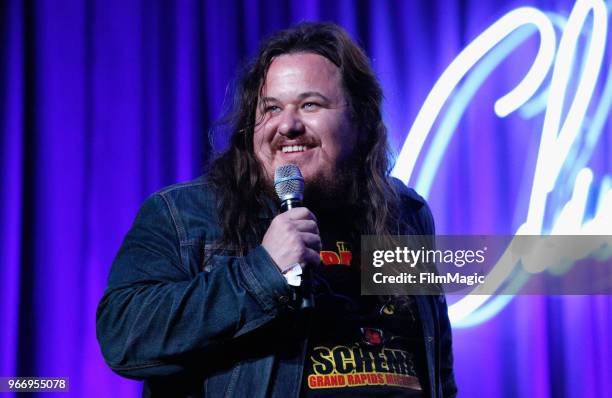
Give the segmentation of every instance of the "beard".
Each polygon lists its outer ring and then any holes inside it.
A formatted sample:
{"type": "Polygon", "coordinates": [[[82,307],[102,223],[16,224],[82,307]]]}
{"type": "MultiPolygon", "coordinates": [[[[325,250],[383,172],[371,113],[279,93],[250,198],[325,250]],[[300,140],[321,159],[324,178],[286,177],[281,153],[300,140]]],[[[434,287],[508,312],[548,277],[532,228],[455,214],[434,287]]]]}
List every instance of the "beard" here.
{"type": "Polygon", "coordinates": [[[340,208],[344,208],[353,204],[355,194],[353,193],[356,183],[357,171],[355,165],[347,165],[336,170],[333,176],[323,175],[318,175],[305,182],[304,199],[304,205],[309,208],[321,210],[332,210],[340,208]]]}

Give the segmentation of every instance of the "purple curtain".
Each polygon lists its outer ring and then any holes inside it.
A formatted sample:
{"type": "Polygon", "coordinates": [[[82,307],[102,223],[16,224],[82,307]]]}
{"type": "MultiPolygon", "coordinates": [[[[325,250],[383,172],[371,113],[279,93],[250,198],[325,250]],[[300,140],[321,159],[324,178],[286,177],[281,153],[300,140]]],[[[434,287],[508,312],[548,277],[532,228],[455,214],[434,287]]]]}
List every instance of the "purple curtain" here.
{"type": "MultiPolygon", "coordinates": [[[[105,366],[95,336],[95,308],[102,295],[111,262],[143,199],[163,186],[199,175],[206,160],[227,145],[227,138],[216,133],[208,134],[223,108],[226,88],[239,68],[256,50],[259,40],[274,31],[303,20],[337,21],[367,50],[386,92],[385,115],[393,147],[399,152],[409,128],[437,78],[467,44],[502,15],[519,6],[532,6],[567,17],[575,3],[571,0],[421,1],[242,1],[48,0],[0,2],[0,176],[0,376],[69,376],[72,396],[139,397],[140,383],[119,378],[105,366]]],[[[518,296],[496,316],[478,326],[454,330],[457,381],[461,397],[612,397],[611,301],[609,296],[554,297],[518,296]]],[[[512,234],[524,218],[544,113],[525,120],[513,115],[501,120],[492,112],[493,101],[516,85],[533,61],[539,40],[532,38],[519,47],[481,86],[461,119],[429,196],[439,233],[456,234],[485,233],[512,234]]],[[[611,171],[612,127],[608,119],[590,165],[598,182],[611,171]]],[[[610,73],[610,52],[607,47],[596,92],[599,96],[610,73]]]]}

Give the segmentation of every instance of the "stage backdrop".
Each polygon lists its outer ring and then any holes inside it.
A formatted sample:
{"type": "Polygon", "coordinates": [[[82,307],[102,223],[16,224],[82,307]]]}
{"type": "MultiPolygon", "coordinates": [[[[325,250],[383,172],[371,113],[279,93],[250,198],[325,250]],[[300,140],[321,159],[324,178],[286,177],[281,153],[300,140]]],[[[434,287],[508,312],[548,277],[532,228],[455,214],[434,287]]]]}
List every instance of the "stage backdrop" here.
{"type": "MultiPolygon", "coordinates": [[[[554,92],[564,121],[577,94],[586,116],[573,116],[569,153],[557,148],[548,159],[565,160],[540,224],[533,227],[546,234],[554,230],[559,211],[573,194],[579,172],[589,178],[587,207],[577,216],[580,222],[603,214],[611,175],[610,66],[609,4],[568,0],[422,1],[128,1],[10,0],[0,3],[0,203],[0,376],[69,376],[72,397],[139,397],[140,383],[119,378],[105,366],[95,336],[95,308],[102,295],[111,262],[140,205],[147,196],[163,186],[199,176],[205,161],[226,145],[226,137],[211,128],[221,112],[228,85],[240,65],[255,52],[258,41],[271,32],[303,20],[335,21],[347,29],[368,52],[386,93],[385,116],[396,157],[431,90],[454,59],[486,29],[509,12],[523,6],[534,7],[532,14],[511,16],[509,24],[529,15],[545,16],[554,33],[553,51],[561,47],[563,31],[582,30],[577,39],[564,46],[576,50],[570,61],[553,59],[544,35],[524,27],[491,47],[494,52],[480,61],[472,54],[461,60],[463,66],[475,63],[456,90],[451,78],[444,85],[454,96],[432,98],[433,104],[444,104],[440,112],[425,112],[435,123],[421,150],[416,138],[407,152],[421,155],[411,162],[404,157],[394,172],[419,189],[430,201],[440,234],[513,234],[524,223],[533,204],[533,184],[546,112],[553,106],[547,95],[554,92]],[[528,102],[502,119],[494,110],[495,101],[519,84],[546,43],[552,64],[539,64],[541,79],[531,82],[528,102]],[[552,78],[555,66],[572,66],[567,83],[552,78]],[[585,18],[570,16],[574,7],[594,6],[585,18]],[[582,70],[595,89],[580,94],[582,70]],[[559,94],[560,86],[567,87],[567,98],[559,94]]],[[[507,297],[482,304],[480,316],[453,309],[455,366],[460,397],[612,397],[611,300],[609,296],[507,297]]],[[[412,132],[415,138],[431,129],[421,126],[412,132]]]]}

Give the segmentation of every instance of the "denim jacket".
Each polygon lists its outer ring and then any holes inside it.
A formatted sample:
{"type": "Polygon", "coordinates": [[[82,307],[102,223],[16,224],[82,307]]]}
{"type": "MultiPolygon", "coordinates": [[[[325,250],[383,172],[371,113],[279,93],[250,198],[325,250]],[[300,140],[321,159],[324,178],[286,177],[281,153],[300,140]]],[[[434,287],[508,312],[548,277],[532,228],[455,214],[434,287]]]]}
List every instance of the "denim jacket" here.
{"type": "MultiPolygon", "coordinates": [[[[231,246],[211,255],[212,244],[221,234],[213,190],[204,176],[194,181],[170,186],[150,196],[142,206],[113,263],[106,289],[97,310],[97,337],[107,364],[120,376],[145,380],[142,396],[204,397],[299,397],[308,337],[308,319],[291,305],[292,290],[264,247],[257,246],[241,257],[231,246]]],[[[428,370],[429,397],[453,397],[456,393],[452,364],[451,333],[444,296],[416,296],[416,301],[422,325],[428,370]]],[[[402,217],[418,234],[434,234],[433,219],[423,199],[396,180],[402,201],[402,217]]],[[[269,223],[278,210],[271,200],[268,209],[263,209],[262,222],[269,223]]]]}

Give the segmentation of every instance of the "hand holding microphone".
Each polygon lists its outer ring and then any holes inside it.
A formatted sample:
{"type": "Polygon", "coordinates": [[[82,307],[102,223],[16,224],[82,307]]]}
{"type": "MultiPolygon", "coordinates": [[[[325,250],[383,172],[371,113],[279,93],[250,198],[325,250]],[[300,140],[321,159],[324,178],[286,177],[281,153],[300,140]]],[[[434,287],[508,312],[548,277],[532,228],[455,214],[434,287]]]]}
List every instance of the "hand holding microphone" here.
{"type": "Polygon", "coordinates": [[[321,242],[315,216],[306,208],[302,207],[297,207],[289,210],[275,217],[270,225],[263,238],[262,246],[264,247],[283,273],[292,268],[295,264],[299,263],[303,266],[310,265],[317,265],[320,261],[321,242]]]}
{"type": "Polygon", "coordinates": [[[299,264],[302,268],[306,268],[304,280],[299,289],[303,299],[301,307],[308,308],[313,306],[313,301],[309,285],[310,266],[314,266],[320,263],[321,241],[315,215],[302,205],[304,186],[303,178],[298,167],[290,164],[277,168],[275,175],[275,188],[281,202],[281,208],[283,212],[273,219],[263,238],[262,245],[279,267],[282,273],[289,272],[299,264]]]}

